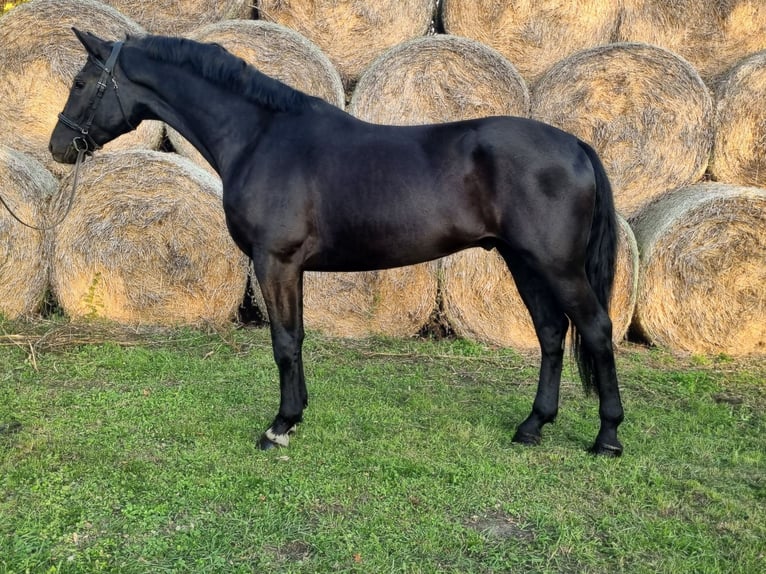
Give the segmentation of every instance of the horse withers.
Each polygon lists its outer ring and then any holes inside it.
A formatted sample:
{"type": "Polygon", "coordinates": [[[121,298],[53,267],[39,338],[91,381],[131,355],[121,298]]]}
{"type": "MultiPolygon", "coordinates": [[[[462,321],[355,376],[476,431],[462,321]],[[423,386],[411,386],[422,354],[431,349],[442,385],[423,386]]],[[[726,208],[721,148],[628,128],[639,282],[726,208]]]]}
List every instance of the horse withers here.
{"type": "Polygon", "coordinates": [[[584,387],[598,392],[600,428],[591,451],[615,457],[623,451],[616,432],[624,417],[617,380],[608,307],[613,283],[617,237],[612,191],[601,162],[592,148],[574,136],[540,122],[518,117],[495,117],[440,124],[401,127],[366,123],[315,97],[299,92],[265,75],[217,45],[152,35],[111,42],[74,30],[88,54],[49,142],[54,159],[73,164],[83,148],[88,154],[148,119],[165,121],[193,144],[222,178],[225,219],[234,242],[251,258],[268,312],[274,356],[279,371],[280,403],[278,414],[258,442],[262,449],[288,445],[290,434],[301,420],[308,400],[303,360],[303,271],[359,271],[397,267],[431,260],[471,247],[496,248],[505,261],[532,317],[542,354],[538,386],[531,413],[516,429],[514,441],[527,444],[540,443],[542,427],[557,416],[565,337],[571,325],[574,352],[584,387]]]}

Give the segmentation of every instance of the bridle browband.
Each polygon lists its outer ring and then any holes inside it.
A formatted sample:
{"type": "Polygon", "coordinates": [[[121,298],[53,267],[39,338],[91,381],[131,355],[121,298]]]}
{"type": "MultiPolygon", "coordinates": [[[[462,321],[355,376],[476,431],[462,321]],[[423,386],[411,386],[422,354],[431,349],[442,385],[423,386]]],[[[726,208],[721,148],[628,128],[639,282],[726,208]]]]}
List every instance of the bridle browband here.
{"type": "Polygon", "coordinates": [[[114,43],[109,57],[105,64],[94,58],[95,63],[102,69],[97,85],[97,90],[90,103],[85,121],[81,124],[62,113],[58,113],[58,120],[67,127],[80,133],[73,139],[72,144],[79,154],[89,154],[103,147],[96,143],[90,134],[90,130],[98,107],[104,95],[110,78],[124,121],[131,130],[136,129],[128,119],[119,94],[118,85],[114,76],[114,72],[119,54],[125,42],[120,41],[114,43]]]}

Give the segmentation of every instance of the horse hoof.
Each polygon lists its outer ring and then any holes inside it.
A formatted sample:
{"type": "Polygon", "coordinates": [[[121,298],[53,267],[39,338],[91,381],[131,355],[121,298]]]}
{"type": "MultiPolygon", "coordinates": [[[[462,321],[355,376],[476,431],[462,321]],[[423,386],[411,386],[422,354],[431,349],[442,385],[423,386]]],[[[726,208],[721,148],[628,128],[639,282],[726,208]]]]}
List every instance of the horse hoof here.
{"type": "Polygon", "coordinates": [[[612,458],[616,458],[621,456],[623,452],[623,447],[620,443],[615,444],[599,443],[597,442],[591,447],[590,452],[595,455],[608,457],[612,458]]]}
{"type": "Polygon", "coordinates": [[[538,434],[532,434],[517,430],[512,440],[513,442],[524,445],[531,446],[536,446],[540,444],[542,440],[542,436],[538,434]]]}
{"type": "Polygon", "coordinates": [[[268,428],[260,438],[258,442],[259,449],[264,451],[280,447],[289,447],[290,436],[295,430],[296,426],[294,425],[283,434],[274,432],[273,428],[268,428]]]}
{"type": "Polygon", "coordinates": [[[276,448],[280,448],[281,445],[273,441],[264,433],[257,442],[259,450],[266,451],[276,448]]]}

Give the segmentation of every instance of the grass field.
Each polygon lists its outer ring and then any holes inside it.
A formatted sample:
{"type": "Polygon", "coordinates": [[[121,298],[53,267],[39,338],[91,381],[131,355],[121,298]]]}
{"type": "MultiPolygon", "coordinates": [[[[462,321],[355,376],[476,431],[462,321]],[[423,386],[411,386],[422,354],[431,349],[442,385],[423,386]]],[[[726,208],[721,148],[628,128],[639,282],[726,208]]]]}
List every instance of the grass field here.
{"type": "Polygon", "coordinates": [[[760,573],[766,554],[766,360],[736,361],[725,357],[677,359],[660,351],[631,346],[619,353],[619,369],[627,417],[620,431],[626,455],[614,461],[586,454],[598,427],[596,401],[584,397],[568,366],[558,422],[548,429],[540,448],[512,445],[513,427],[528,413],[534,392],[537,359],[464,341],[388,340],[337,341],[309,334],[305,356],[312,404],[289,449],[262,453],[253,443],[277,411],[278,393],[267,330],[247,329],[208,333],[190,330],[138,334],[95,325],[84,328],[57,321],[28,324],[0,322],[0,519],[0,573],[15,572],[503,572],[760,573]]]}

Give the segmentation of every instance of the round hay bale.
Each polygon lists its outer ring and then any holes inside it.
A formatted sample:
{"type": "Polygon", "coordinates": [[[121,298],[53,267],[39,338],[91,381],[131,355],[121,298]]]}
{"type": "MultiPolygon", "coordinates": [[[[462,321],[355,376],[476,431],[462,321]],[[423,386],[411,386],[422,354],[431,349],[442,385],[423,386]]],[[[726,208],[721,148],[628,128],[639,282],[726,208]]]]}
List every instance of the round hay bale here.
{"type": "MultiPolygon", "coordinates": [[[[458,253],[445,260],[443,271],[442,295],[445,314],[457,335],[495,345],[526,350],[539,350],[539,344],[530,315],[520,296],[504,261],[496,250],[488,251],[478,248],[474,248],[458,253]]],[[[633,233],[625,220],[618,216],[620,228],[615,280],[610,307],[610,316],[613,322],[613,340],[617,343],[624,338],[630,325],[635,305],[638,274],[638,251],[633,233]]]]}
{"type": "Polygon", "coordinates": [[[706,0],[622,0],[622,10],[617,38],[621,41],[645,42],[666,48],[680,55],[692,63],[705,81],[712,85],[734,64],[749,54],[766,49],[766,4],[761,0],[730,0],[713,2],[706,0]]]}
{"type": "Polygon", "coordinates": [[[731,70],[719,85],[717,93],[717,111],[715,137],[710,167],[713,178],[718,181],[749,186],[766,187],[766,110],[762,104],[766,99],[766,51],[762,51],[747,58],[731,70]]]}
{"type": "MultiPolygon", "coordinates": [[[[80,185],[70,214],[54,231],[51,281],[54,293],[65,312],[72,317],[100,317],[131,325],[146,324],[168,325],[206,323],[220,324],[233,318],[242,299],[247,277],[247,258],[236,248],[227,231],[222,208],[220,182],[188,160],[176,155],[145,150],[130,150],[96,155],[82,166],[80,185]]],[[[71,185],[70,178],[65,178],[61,186],[71,185]]]]}
{"type": "Polygon", "coordinates": [[[360,79],[353,93],[349,108],[350,113],[367,121],[384,124],[405,125],[441,122],[497,115],[528,116],[530,99],[527,86],[512,64],[496,51],[471,39],[442,35],[414,39],[395,47],[381,56],[368,68],[360,79]]]}
{"type": "Polygon", "coordinates": [[[766,191],[762,189],[707,182],[694,185],[666,194],[643,210],[632,222],[641,255],[637,303],[634,324],[640,334],[652,343],[676,352],[689,353],[741,355],[766,352],[766,191]]]}
{"type": "MultiPolygon", "coordinates": [[[[0,124],[3,128],[4,141],[10,146],[34,157],[53,173],[59,176],[69,172],[72,168],[55,163],[48,150],[48,143],[59,113],[63,109],[75,76],[86,62],[86,52],[71,30],[73,26],[109,39],[123,38],[128,34],[140,35],[144,32],[138,25],[111,8],[93,0],[33,0],[15,8],[0,20],[0,124]]],[[[120,137],[106,146],[107,150],[123,149],[129,147],[158,147],[162,139],[162,122],[144,122],[136,131],[120,137]]]]}
{"type": "MultiPolygon", "coordinates": [[[[0,315],[12,319],[37,312],[44,299],[48,283],[49,251],[49,237],[45,232],[28,228],[14,219],[5,206],[0,205],[0,315]]],[[[48,205],[59,189],[57,181],[41,164],[29,156],[6,147],[0,146],[0,196],[19,218],[32,225],[43,228],[47,222],[48,205]]]]}
{"type": "Polygon", "coordinates": [[[532,93],[532,116],[575,134],[593,145],[601,156],[614,189],[617,209],[629,218],[643,205],[668,190],[698,181],[705,174],[712,145],[713,102],[710,93],[695,70],[686,61],[664,49],[644,44],[620,43],[578,52],[553,67],[535,86],[532,93]]]}
{"type": "Polygon", "coordinates": [[[258,0],[257,5],[261,19],[282,24],[299,32],[320,47],[328,56],[340,73],[345,86],[350,89],[364,70],[376,57],[392,47],[412,38],[426,35],[431,27],[437,0],[378,0],[374,2],[367,0],[258,0]]]}
{"type": "Polygon", "coordinates": [[[438,280],[429,265],[415,265],[388,270],[353,273],[327,273],[307,272],[304,277],[304,313],[306,326],[336,337],[360,337],[375,334],[403,337],[413,336],[426,324],[435,306],[438,280]]]}
{"type": "Polygon", "coordinates": [[[511,61],[531,85],[552,65],[579,50],[608,43],[612,40],[617,28],[620,0],[577,0],[565,2],[558,0],[532,0],[508,2],[499,2],[495,0],[443,0],[442,19],[447,33],[473,38],[495,49],[511,61]]]}
{"type": "Polygon", "coordinates": [[[154,0],[150,2],[137,2],[133,0],[102,0],[107,4],[112,6],[137,22],[148,31],[153,34],[177,36],[201,26],[229,19],[247,19],[251,17],[253,12],[253,0],[154,0]]]}
{"type": "MultiPolygon", "coordinates": [[[[237,20],[213,24],[191,32],[187,37],[200,42],[217,43],[266,74],[308,94],[319,97],[338,107],[344,107],[345,97],[340,76],[328,59],[317,47],[298,33],[283,26],[269,22],[237,20]]],[[[169,126],[167,132],[171,143],[177,152],[213,173],[213,169],[192,145],[169,126]]]]}

